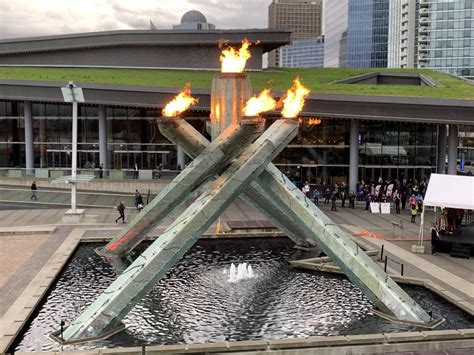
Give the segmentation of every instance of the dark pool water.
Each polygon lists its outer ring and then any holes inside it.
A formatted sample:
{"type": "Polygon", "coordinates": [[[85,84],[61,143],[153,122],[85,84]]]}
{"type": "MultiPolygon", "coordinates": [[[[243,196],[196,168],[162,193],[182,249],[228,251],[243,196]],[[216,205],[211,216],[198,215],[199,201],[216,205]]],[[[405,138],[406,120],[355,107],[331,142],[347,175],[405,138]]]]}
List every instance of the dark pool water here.
{"type": "MultiPolygon", "coordinates": [[[[230,341],[353,334],[411,331],[420,329],[385,321],[371,313],[372,303],[344,277],[325,273],[299,271],[288,266],[288,260],[309,256],[293,249],[293,242],[283,238],[273,239],[219,240],[203,240],[196,244],[139,305],[134,308],[124,320],[126,330],[106,340],[71,346],[63,346],[63,350],[81,349],[102,347],[230,341]],[[224,272],[231,263],[250,262],[257,277],[230,284],[224,272]]],[[[113,266],[93,251],[101,244],[82,244],[13,348],[16,351],[49,351],[62,349],[48,338],[49,333],[58,329],[61,319],[68,324],[116,278],[117,265],[113,266]]],[[[469,328],[474,327],[473,319],[455,307],[420,287],[406,287],[407,292],[427,310],[432,310],[434,314],[443,316],[448,320],[438,329],[469,328]]],[[[139,247],[143,251],[148,244],[139,247]]]]}

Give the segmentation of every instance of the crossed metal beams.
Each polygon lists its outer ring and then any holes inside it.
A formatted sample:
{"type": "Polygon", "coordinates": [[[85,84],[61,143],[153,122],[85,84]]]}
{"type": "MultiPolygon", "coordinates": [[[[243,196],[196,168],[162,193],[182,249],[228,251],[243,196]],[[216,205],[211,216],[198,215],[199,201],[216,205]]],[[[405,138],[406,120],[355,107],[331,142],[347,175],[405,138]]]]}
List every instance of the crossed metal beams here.
{"type": "Polygon", "coordinates": [[[260,123],[232,124],[211,144],[184,120],[171,121],[160,121],[160,131],[176,144],[180,144],[188,155],[196,159],[172,182],[153,206],[141,213],[137,219],[135,233],[121,233],[123,238],[113,242],[122,251],[130,250],[142,239],[137,230],[146,230],[151,223],[147,214],[153,214],[160,220],[177,204],[182,203],[196,187],[203,187],[203,193],[174,223],[103,292],[99,298],[80,315],[64,332],[64,340],[73,340],[93,337],[109,332],[119,325],[120,321],[186,252],[239,194],[243,194],[268,216],[277,226],[297,240],[310,241],[322,249],[367,296],[379,309],[402,320],[429,323],[432,318],[415,302],[387,275],[340,229],[328,218],[270,162],[290,141],[297,133],[297,122],[290,120],[278,120],[251,145],[252,141],[259,132],[250,137],[245,134],[256,128],[261,129],[260,123]],[[223,173],[215,180],[209,179],[217,172],[223,173]]]}
{"type": "MultiPolygon", "coordinates": [[[[254,180],[243,194],[246,200],[253,203],[281,230],[304,240],[309,240],[311,244],[316,245],[337,264],[351,281],[363,290],[364,294],[381,310],[401,320],[429,323],[432,318],[402,289],[338,227],[307,198],[280,170],[270,163],[258,178],[254,180]]],[[[198,140],[193,139],[194,144],[188,145],[185,152],[193,157],[193,152],[204,150],[203,139],[198,140]]],[[[172,135],[166,135],[165,131],[161,132],[177,145],[172,135]]],[[[195,129],[191,136],[200,135],[195,129]]],[[[193,129],[190,124],[184,121],[180,125],[188,125],[193,129]]],[[[188,139],[181,137],[188,144],[192,142],[188,139]]]]}
{"type": "MultiPolygon", "coordinates": [[[[66,341],[96,337],[102,334],[109,332],[119,325],[121,320],[166,273],[194,244],[202,234],[218,217],[221,213],[265,168],[284,148],[297,135],[298,123],[292,120],[279,120],[270,126],[252,145],[250,140],[244,145],[237,145],[233,148],[229,147],[235,158],[225,169],[216,180],[209,180],[202,184],[203,194],[186,209],[147,250],[140,255],[77,319],[68,326],[64,332],[63,337],[66,341]]],[[[211,158],[206,148],[195,160],[211,158]]],[[[195,171],[191,174],[199,175],[201,179],[205,179],[204,172],[195,171]]],[[[218,150],[212,150],[213,154],[217,154],[218,150]]]]}

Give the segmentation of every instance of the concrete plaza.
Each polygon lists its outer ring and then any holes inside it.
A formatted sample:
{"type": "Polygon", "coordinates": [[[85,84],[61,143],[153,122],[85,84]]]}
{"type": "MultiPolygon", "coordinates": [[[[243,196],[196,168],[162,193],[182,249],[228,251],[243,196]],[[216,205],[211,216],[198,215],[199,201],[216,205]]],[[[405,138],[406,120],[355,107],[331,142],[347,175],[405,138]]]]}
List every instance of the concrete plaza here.
{"type": "MultiPolygon", "coordinates": [[[[123,199],[127,207],[126,214],[127,223],[138,213],[133,206],[133,194],[126,192],[119,193],[95,191],[79,191],[78,204],[86,209],[83,223],[74,225],[62,224],[62,218],[69,205],[69,190],[51,189],[39,190],[38,201],[31,201],[29,191],[26,187],[2,185],[0,189],[1,193],[0,204],[0,293],[0,316],[4,325],[11,315],[12,307],[24,293],[40,271],[48,262],[69,236],[80,230],[83,239],[101,240],[113,237],[121,227],[113,221],[117,216],[115,209],[117,203],[123,199]]],[[[415,224],[410,223],[409,209],[402,211],[401,215],[368,214],[362,204],[358,204],[355,209],[341,208],[338,200],[338,212],[330,212],[330,206],[320,203],[319,207],[338,225],[355,239],[378,250],[383,246],[388,259],[388,273],[400,276],[400,264],[404,263],[404,276],[428,280],[438,285],[453,299],[474,315],[474,259],[457,259],[441,253],[430,255],[429,222],[433,216],[432,212],[426,212],[427,227],[425,227],[425,254],[412,254],[411,247],[418,239],[419,221],[415,224]],[[393,227],[393,222],[399,223],[402,219],[403,231],[398,227],[393,227]]],[[[243,201],[237,200],[222,214],[221,223],[240,221],[264,220],[263,216],[243,201]]],[[[160,227],[150,232],[149,237],[158,236],[186,206],[189,202],[170,215],[160,227]]],[[[213,234],[216,226],[212,226],[207,232],[213,234]]],[[[153,198],[158,191],[152,191],[149,198],[153,198]]],[[[466,354],[473,352],[449,352],[447,353],[466,354]]],[[[133,191],[132,187],[127,191],[133,191]]]]}

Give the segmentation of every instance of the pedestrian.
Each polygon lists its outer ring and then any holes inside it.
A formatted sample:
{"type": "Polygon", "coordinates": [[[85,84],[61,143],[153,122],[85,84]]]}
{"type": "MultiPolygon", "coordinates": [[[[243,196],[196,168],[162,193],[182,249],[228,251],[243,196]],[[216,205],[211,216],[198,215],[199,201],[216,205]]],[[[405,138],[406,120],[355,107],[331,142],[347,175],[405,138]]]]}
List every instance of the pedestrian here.
{"type": "Polygon", "coordinates": [[[337,211],[336,201],[337,199],[337,190],[334,190],[331,197],[332,204],[331,209],[331,211],[337,211]]]}
{"type": "Polygon", "coordinates": [[[320,191],[316,188],[314,192],[313,193],[313,199],[315,204],[318,205],[319,205],[320,191]]]}
{"type": "Polygon", "coordinates": [[[308,195],[310,191],[310,186],[307,180],[303,186],[302,191],[306,197],[307,195],[308,197],[308,195]]]}
{"type": "Polygon", "coordinates": [[[411,223],[416,223],[417,208],[416,204],[412,205],[413,204],[410,204],[411,212],[411,223]]]}
{"type": "Polygon", "coordinates": [[[356,195],[354,191],[351,191],[349,195],[349,207],[353,209],[355,208],[355,205],[356,195]]]}
{"type": "Polygon", "coordinates": [[[181,164],[178,163],[177,166],[177,170],[178,172],[182,170],[181,164]]]}
{"type": "Polygon", "coordinates": [[[400,214],[401,213],[400,210],[400,199],[401,201],[399,193],[397,192],[394,197],[394,201],[396,212],[396,214],[400,214]]]}
{"type": "Polygon", "coordinates": [[[141,204],[143,204],[143,199],[139,191],[137,190],[136,189],[134,196],[134,205],[138,210],[138,205],[141,204]]]}
{"type": "Polygon", "coordinates": [[[158,174],[158,179],[160,179],[162,175],[162,171],[163,167],[162,164],[159,164],[157,168],[158,174]]]}
{"type": "Polygon", "coordinates": [[[33,183],[31,185],[31,194],[32,192],[31,200],[37,200],[37,195],[36,197],[37,191],[37,186],[35,181],[33,181],[33,183]]]}
{"type": "Polygon", "coordinates": [[[325,199],[324,204],[329,204],[331,194],[329,188],[330,187],[327,187],[324,194],[325,199]]]}
{"type": "Polygon", "coordinates": [[[365,206],[365,211],[368,212],[370,207],[370,205],[372,198],[371,200],[371,196],[368,192],[365,197],[366,207],[365,206]]]}
{"type": "Polygon", "coordinates": [[[139,168],[137,163],[135,163],[134,168],[134,179],[138,179],[139,173],[139,168]]]}
{"type": "Polygon", "coordinates": [[[102,179],[103,177],[103,163],[101,163],[99,167],[99,178],[102,179]]]}
{"type": "Polygon", "coordinates": [[[340,193],[338,194],[340,194],[341,202],[341,207],[344,208],[345,208],[346,194],[344,183],[341,187],[340,193]]]}
{"type": "Polygon", "coordinates": [[[141,194],[139,193],[137,197],[137,201],[135,202],[137,202],[136,207],[140,213],[143,208],[144,208],[144,204],[143,199],[141,194]]]}
{"type": "Polygon", "coordinates": [[[122,223],[125,224],[125,206],[123,202],[124,201],[119,201],[121,202],[117,205],[116,209],[119,213],[119,217],[115,220],[115,223],[118,223],[119,220],[122,219],[122,223]]]}
{"type": "Polygon", "coordinates": [[[438,248],[438,243],[440,239],[440,238],[437,226],[436,225],[432,227],[431,232],[431,254],[434,255],[438,248]]]}

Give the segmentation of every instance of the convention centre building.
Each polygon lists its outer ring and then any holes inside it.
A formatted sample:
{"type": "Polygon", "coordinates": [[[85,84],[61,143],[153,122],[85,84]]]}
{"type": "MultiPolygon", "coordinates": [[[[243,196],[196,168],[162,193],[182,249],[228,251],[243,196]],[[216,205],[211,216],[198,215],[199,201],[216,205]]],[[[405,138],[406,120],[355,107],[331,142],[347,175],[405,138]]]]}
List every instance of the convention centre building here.
{"type": "MultiPolygon", "coordinates": [[[[217,30],[211,27],[204,30],[179,29],[114,31],[0,40],[0,170],[6,174],[22,173],[40,176],[68,168],[71,164],[72,120],[71,105],[65,103],[60,89],[72,80],[83,89],[85,102],[79,105],[78,163],[81,170],[103,165],[108,177],[119,178],[138,165],[143,177],[150,177],[145,172],[154,170],[161,164],[164,170],[174,170],[188,162],[182,150],[168,141],[160,134],[156,122],[164,106],[188,80],[192,85],[192,94],[200,101],[186,113],[185,118],[204,134],[210,111],[210,86],[219,64],[219,43],[239,44],[244,37],[255,44],[251,46],[252,56],[247,65],[255,91],[269,86],[278,97],[297,74],[312,90],[302,112],[299,136],[273,161],[279,168],[297,181],[309,180],[313,183],[349,183],[351,190],[360,179],[428,178],[432,172],[455,174],[469,171],[474,160],[474,87],[471,82],[435,71],[426,70],[322,69],[262,69],[262,54],[290,43],[290,32],[277,30],[217,30]]],[[[270,120],[279,117],[275,111],[264,115],[270,120]]]]}

